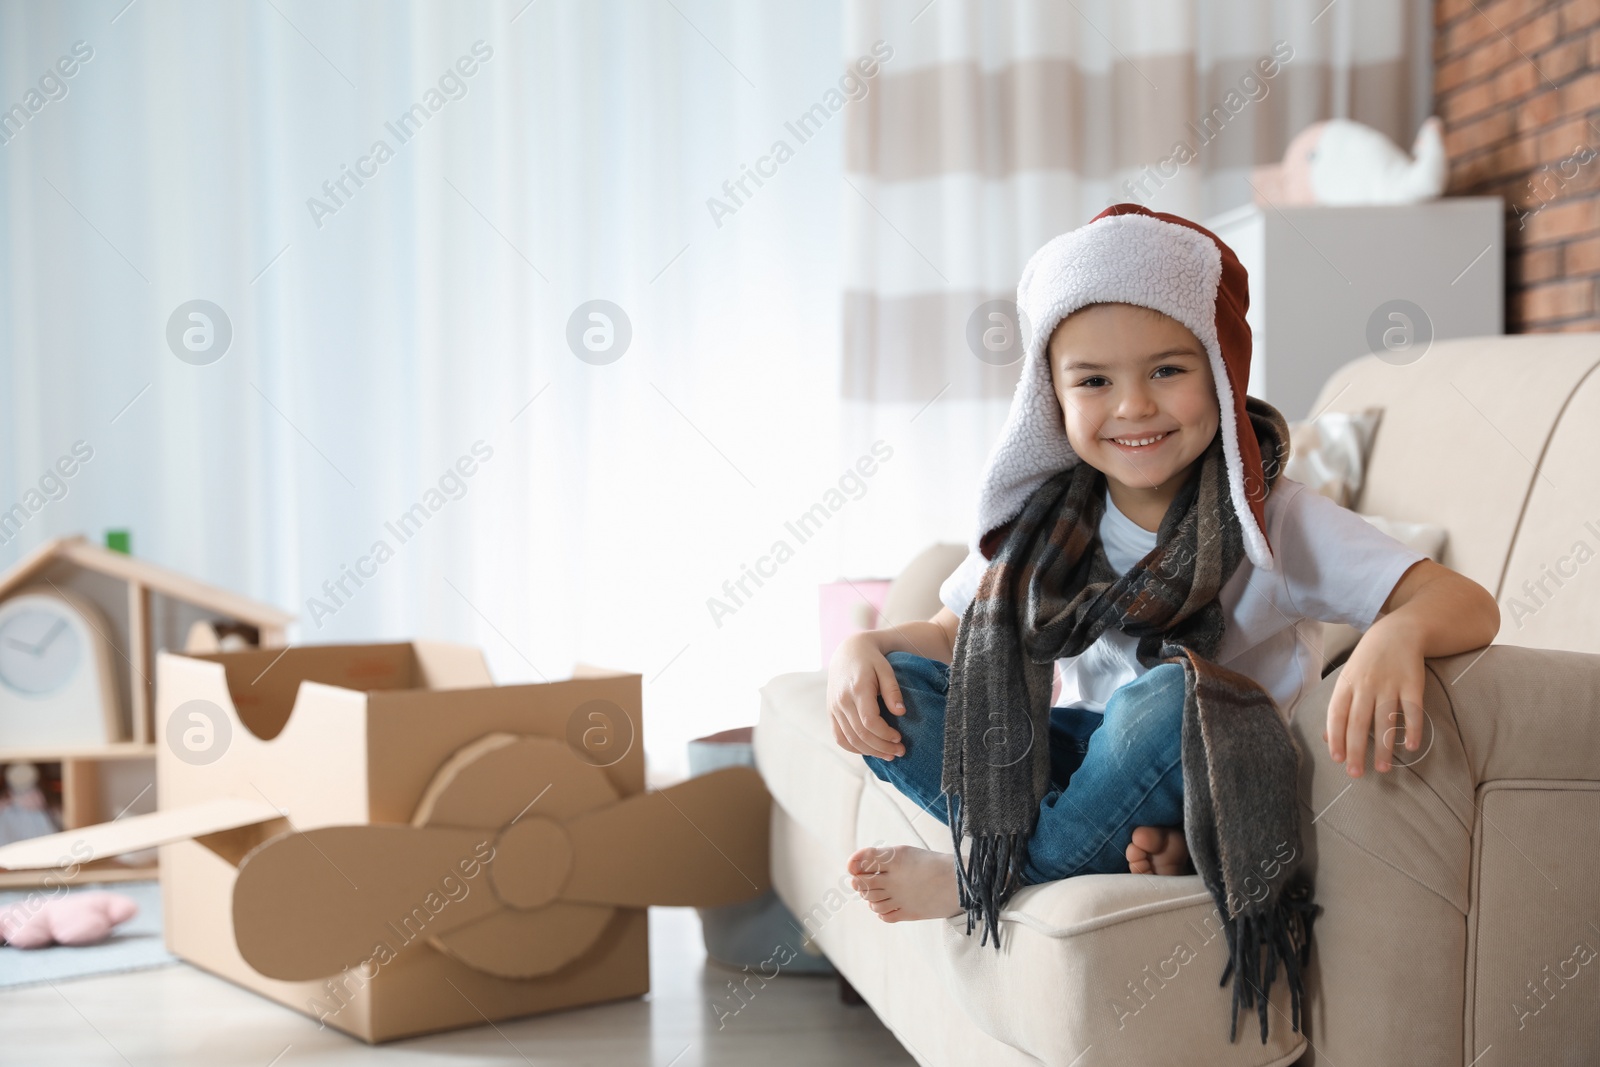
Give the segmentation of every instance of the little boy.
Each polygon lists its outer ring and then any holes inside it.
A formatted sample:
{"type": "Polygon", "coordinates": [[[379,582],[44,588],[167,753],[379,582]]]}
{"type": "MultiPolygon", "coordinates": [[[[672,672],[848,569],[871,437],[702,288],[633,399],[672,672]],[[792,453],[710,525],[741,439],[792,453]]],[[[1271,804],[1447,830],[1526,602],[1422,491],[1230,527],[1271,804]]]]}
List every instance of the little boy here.
{"type": "MultiPolygon", "coordinates": [[[[951,828],[956,857],[907,845],[859,849],[847,862],[853,885],[884,922],[966,915],[998,939],[999,909],[1020,886],[1087,873],[1185,874],[1193,859],[1225,918],[1249,927],[1229,953],[1246,1006],[1261,976],[1255,948],[1310,950],[1310,886],[1285,886],[1298,860],[1297,749],[1286,724],[1298,699],[1321,681],[1320,632],[1306,620],[1341,621],[1365,631],[1334,686],[1323,739],[1351,776],[1361,776],[1369,730],[1385,722],[1374,745],[1376,769],[1388,770],[1402,716],[1406,749],[1419,748],[1425,659],[1488,645],[1499,629],[1498,605],[1484,588],[1387,536],[1351,511],[1281,475],[1290,442],[1282,414],[1246,392],[1250,355],[1247,279],[1233,252],[1209,231],[1179,217],[1121,203],[1040,248],[1022,273],[1017,305],[1033,331],[1003,436],[988,459],[970,554],[939,590],[944,607],[931,621],[860,634],[841,645],[830,666],[828,705],[837,742],[951,828]],[[1263,858],[1270,847],[1282,865],[1263,898],[1242,899],[1240,855],[1263,858]],[[1050,674],[1061,667],[1061,706],[1051,707],[1050,674]]],[[[1290,952],[1284,961],[1299,1006],[1299,968],[1290,952]]]]}

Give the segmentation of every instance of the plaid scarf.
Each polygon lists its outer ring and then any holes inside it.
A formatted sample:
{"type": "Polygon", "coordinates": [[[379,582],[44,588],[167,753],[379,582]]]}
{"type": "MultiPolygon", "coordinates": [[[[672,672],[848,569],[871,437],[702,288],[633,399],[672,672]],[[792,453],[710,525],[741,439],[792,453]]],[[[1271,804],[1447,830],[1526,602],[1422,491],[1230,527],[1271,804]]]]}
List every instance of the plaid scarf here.
{"type": "MultiPolygon", "coordinates": [[[[1286,885],[1299,863],[1298,748],[1270,694],[1251,678],[1213,662],[1226,628],[1218,594],[1244,557],[1241,529],[1229,492],[1221,433],[1217,434],[1166,511],[1154,549],[1122,576],[1110,566],[1098,533],[1106,475],[1083,461],[1051,477],[1033,492],[1008,526],[958,629],[949,678],[942,781],[956,853],[960,905],[968,912],[968,934],[980,920],[999,948],[998,912],[1021,883],[1027,844],[1051,781],[1048,737],[1054,660],[1081,654],[1110,627],[1138,638],[1137,657],[1147,667],[1178,661],[1186,671],[1181,748],[1185,836],[1193,862],[1224,920],[1230,958],[1219,983],[1235,974],[1229,1041],[1235,1040],[1239,1005],[1258,1005],[1263,1045],[1267,1037],[1268,995],[1281,958],[1291,990],[1294,1030],[1300,1031],[1303,967],[1309,960],[1311,925],[1318,911],[1308,882],[1286,885]],[[972,836],[970,855],[962,864],[962,833],[972,836]],[[1268,951],[1263,984],[1260,950],[1268,951]]],[[[1265,491],[1270,493],[1288,457],[1289,433],[1281,412],[1249,396],[1245,404],[1262,450],[1265,491]]]]}

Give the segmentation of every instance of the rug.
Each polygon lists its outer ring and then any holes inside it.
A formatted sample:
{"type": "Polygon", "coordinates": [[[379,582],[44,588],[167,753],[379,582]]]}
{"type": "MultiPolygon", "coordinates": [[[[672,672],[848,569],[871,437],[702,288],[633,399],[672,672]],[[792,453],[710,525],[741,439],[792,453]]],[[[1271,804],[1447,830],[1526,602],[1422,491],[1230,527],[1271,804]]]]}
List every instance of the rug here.
{"type": "MultiPolygon", "coordinates": [[[[104,882],[72,887],[69,892],[104,890],[123,894],[138,902],[139,911],[132,919],[118,926],[104,942],[88,946],[55,946],[26,950],[0,944],[0,988],[11,988],[106,974],[151,969],[180,961],[165,950],[159,881],[145,881],[104,882]]],[[[32,894],[45,894],[52,891],[41,889],[0,891],[0,907],[25,900],[32,894]]]]}

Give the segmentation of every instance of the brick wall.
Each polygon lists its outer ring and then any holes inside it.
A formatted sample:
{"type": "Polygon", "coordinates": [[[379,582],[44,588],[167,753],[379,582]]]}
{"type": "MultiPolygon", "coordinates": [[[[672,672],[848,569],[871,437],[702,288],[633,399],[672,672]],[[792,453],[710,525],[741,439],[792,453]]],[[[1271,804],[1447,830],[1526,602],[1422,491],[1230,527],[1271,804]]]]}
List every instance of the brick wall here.
{"type": "Polygon", "coordinates": [[[1500,194],[1506,202],[1506,332],[1600,331],[1600,0],[1435,0],[1435,112],[1443,118],[1450,171],[1447,195],[1500,194]]]}

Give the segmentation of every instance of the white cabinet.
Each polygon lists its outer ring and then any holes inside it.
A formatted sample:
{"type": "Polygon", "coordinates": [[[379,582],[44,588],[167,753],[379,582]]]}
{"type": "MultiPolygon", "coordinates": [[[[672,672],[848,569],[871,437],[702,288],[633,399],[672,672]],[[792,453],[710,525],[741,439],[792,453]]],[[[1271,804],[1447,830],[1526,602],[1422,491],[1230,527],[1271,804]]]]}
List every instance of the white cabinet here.
{"type": "Polygon", "coordinates": [[[1338,366],[1373,351],[1396,364],[1419,359],[1432,339],[1503,334],[1504,205],[1498,196],[1448,198],[1412,205],[1261,207],[1250,204],[1203,223],[1233,249],[1248,272],[1251,301],[1247,316],[1253,335],[1253,358],[1248,393],[1269,401],[1291,421],[1306,418],[1324,382],[1338,366]]]}

